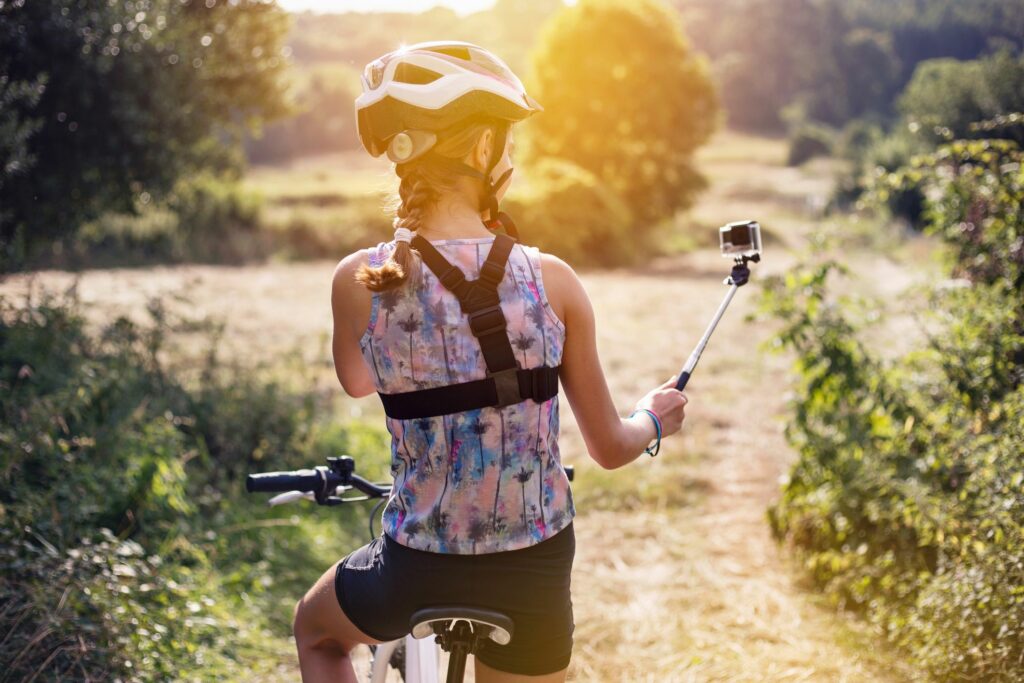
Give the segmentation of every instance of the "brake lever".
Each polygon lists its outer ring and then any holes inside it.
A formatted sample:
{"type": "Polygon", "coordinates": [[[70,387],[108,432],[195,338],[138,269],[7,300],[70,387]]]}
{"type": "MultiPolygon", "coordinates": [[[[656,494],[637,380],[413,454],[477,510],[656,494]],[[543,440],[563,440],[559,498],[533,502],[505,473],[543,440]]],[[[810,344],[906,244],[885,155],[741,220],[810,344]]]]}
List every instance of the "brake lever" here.
{"type": "MultiPolygon", "coordinates": [[[[288,491],[277,495],[268,500],[268,505],[273,506],[286,504],[305,499],[316,502],[316,497],[314,492],[288,491]]],[[[351,490],[352,486],[339,485],[335,490],[335,495],[328,498],[329,502],[328,505],[335,505],[342,500],[338,497],[346,491],[351,490]]]]}
{"type": "Polygon", "coordinates": [[[287,492],[281,493],[269,499],[268,504],[270,506],[274,506],[286,504],[305,498],[306,499],[315,501],[315,497],[312,492],[291,491],[287,492]]]}

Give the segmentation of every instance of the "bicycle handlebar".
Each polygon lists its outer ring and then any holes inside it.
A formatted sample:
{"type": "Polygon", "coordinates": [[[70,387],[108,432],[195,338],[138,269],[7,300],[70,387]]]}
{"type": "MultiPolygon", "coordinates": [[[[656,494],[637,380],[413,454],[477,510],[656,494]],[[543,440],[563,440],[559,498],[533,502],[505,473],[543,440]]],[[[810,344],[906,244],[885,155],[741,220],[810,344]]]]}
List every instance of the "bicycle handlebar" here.
{"type": "Polygon", "coordinates": [[[308,469],[291,472],[274,472],[248,475],[246,482],[246,488],[248,492],[284,492],[291,491],[312,492],[322,488],[321,474],[315,470],[308,469]]]}
{"type": "MultiPolygon", "coordinates": [[[[246,490],[251,493],[258,492],[278,493],[295,491],[303,493],[312,493],[317,503],[321,505],[334,505],[362,500],[387,497],[391,491],[391,486],[376,484],[354,474],[355,462],[350,456],[328,457],[328,466],[318,466],[312,469],[252,474],[248,475],[246,481],[246,490]],[[365,497],[341,498],[338,493],[354,488],[365,494],[365,497]]],[[[566,465],[564,469],[569,480],[574,479],[574,468],[566,465]]]]}

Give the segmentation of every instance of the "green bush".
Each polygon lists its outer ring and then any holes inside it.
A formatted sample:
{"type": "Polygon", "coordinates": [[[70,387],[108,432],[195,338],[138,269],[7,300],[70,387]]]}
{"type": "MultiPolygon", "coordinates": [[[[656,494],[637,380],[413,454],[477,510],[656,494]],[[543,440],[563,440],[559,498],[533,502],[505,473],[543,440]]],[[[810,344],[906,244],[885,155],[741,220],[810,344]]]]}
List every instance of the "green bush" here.
{"type": "Polygon", "coordinates": [[[366,509],[333,508],[319,518],[310,511],[268,509],[264,497],[246,496],[242,479],[248,472],[309,467],[344,448],[356,455],[374,452],[370,470],[386,470],[387,454],[377,430],[349,429],[328,420],[329,408],[316,394],[291,391],[261,369],[223,365],[217,361],[215,324],[179,317],[158,301],[152,302],[147,324],[120,318],[94,332],[86,327],[77,298],[47,296],[18,306],[0,298],[0,602],[0,657],[11,680],[214,680],[251,678],[268,665],[268,648],[286,652],[294,601],[345,549],[364,543],[366,509]],[[180,355],[171,341],[182,332],[209,334],[209,348],[200,358],[180,355]]]}
{"type": "Polygon", "coordinates": [[[949,144],[895,175],[908,175],[926,191],[928,230],[948,243],[952,271],[962,286],[935,288],[929,307],[937,317],[926,348],[886,363],[859,341],[860,320],[854,302],[830,295],[827,280],[842,270],[833,262],[802,268],[771,280],[762,303],[783,322],[779,346],[795,350],[800,379],[787,436],[799,453],[779,502],[768,511],[775,534],[795,547],[811,573],[837,603],[863,612],[937,680],[1024,681],[1024,484],[1024,242],[1022,153],[1012,142],[972,141],[949,144]]]}
{"type": "Polygon", "coordinates": [[[274,241],[261,229],[263,201],[259,195],[243,190],[235,178],[202,173],[178,181],[165,201],[138,201],[134,213],[106,213],[97,219],[84,224],[76,234],[50,245],[48,253],[26,266],[89,267],[173,262],[240,262],[266,256],[273,249],[274,241]]]}
{"type": "Polygon", "coordinates": [[[646,253],[654,237],[648,232],[638,236],[632,230],[629,210],[616,194],[591,173],[567,161],[548,158],[531,168],[527,192],[510,198],[503,206],[514,217],[524,242],[561,257],[576,266],[612,266],[630,264],[641,254],[646,253]]]}
{"type": "Polygon", "coordinates": [[[798,166],[814,158],[828,156],[832,153],[835,135],[833,132],[822,126],[810,125],[805,124],[799,127],[790,137],[787,159],[787,166],[798,166]]]}
{"type": "MultiPolygon", "coordinates": [[[[972,124],[999,116],[1024,111],[1024,57],[1018,57],[1007,49],[988,57],[971,61],[961,61],[954,59],[934,59],[920,63],[898,101],[899,108],[906,118],[920,128],[922,134],[933,142],[972,137],[972,124]]],[[[1022,128],[1017,128],[1018,140],[1022,128]]]]}
{"type": "Polygon", "coordinates": [[[924,188],[919,179],[908,176],[900,184],[879,182],[892,174],[909,165],[915,156],[927,153],[930,149],[923,139],[913,134],[907,129],[897,129],[887,135],[882,135],[878,132],[851,133],[856,137],[850,140],[847,157],[851,162],[849,174],[840,176],[833,199],[840,206],[858,205],[862,208],[871,208],[885,217],[894,218],[917,230],[924,229],[924,188]]]}

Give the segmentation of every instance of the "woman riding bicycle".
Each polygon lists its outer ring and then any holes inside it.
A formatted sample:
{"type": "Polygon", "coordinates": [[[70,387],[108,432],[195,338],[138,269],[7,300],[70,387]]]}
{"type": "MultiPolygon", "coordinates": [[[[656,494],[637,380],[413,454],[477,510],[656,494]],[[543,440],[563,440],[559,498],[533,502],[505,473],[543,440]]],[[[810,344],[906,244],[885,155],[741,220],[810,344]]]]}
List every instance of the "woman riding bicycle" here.
{"type": "Polygon", "coordinates": [[[392,442],[393,489],[383,513],[383,534],[328,569],[296,607],[294,627],[303,681],[355,681],[348,654],[355,645],[398,639],[409,632],[409,616],[419,608],[440,604],[466,604],[500,611],[513,618],[515,629],[509,645],[486,644],[475,656],[476,681],[564,681],[574,639],[570,576],[575,548],[573,499],[558,451],[558,383],[560,379],[591,457],[608,470],[634,461],[654,439],[680,430],[687,400],[670,379],[638,401],[629,419],[618,416],[597,356],[592,306],[574,270],[560,259],[514,241],[511,221],[497,210],[511,172],[512,125],[541,109],[506,65],[488,50],[464,42],[420,43],[389,54],[367,65],[356,107],[360,140],[372,155],[388,154],[401,181],[394,240],[346,256],[335,270],[332,295],[334,322],[333,352],[338,379],[351,397],[380,393],[392,442]]]}

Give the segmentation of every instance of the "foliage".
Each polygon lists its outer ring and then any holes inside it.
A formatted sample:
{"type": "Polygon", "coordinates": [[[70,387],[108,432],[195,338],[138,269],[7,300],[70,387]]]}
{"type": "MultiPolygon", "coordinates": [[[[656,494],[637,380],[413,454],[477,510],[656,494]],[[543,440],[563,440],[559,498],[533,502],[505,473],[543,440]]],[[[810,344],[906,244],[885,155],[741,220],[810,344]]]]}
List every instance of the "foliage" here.
{"type": "Polygon", "coordinates": [[[1,657],[11,680],[216,680],[258,677],[259,667],[267,665],[267,649],[279,642],[287,653],[293,602],[337,556],[340,548],[362,542],[365,511],[341,510],[342,534],[327,520],[288,518],[245,495],[241,480],[247,472],[306,467],[343,448],[377,451],[376,468],[384,457],[380,441],[327,422],[324,403],[314,394],[296,393],[254,368],[224,366],[217,357],[218,325],[178,316],[166,304],[153,300],[145,325],[122,317],[94,332],[85,323],[81,304],[73,294],[60,299],[49,296],[17,306],[0,299],[0,605],[1,657]],[[209,340],[202,358],[178,357],[171,336],[185,333],[209,340]],[[314,538],[331,538],[332,544],[319,547],[314,538]]]}
{"type": "Polygon", "coordinates": [[[560,0],[532,0],[528,3],[500,0],[487,10],[459,16],[450,8],[439,6],[423,12],[348,12],[336,14],[305,12],[292,14],[293,28],[288,37],[288,44],[295,61],[294,87],[298,112],[295,116],[272,124],[246,141],[248,160],[259,163],[272,163],[316,153],[362,149],[356,135],[353,102],[360,90],[359,75],[364,65],[399,46],[441,39],[461,40],[481,44],[502,57],[516,73],[522,74],[538,27],[561,6],[560,0]]]}
{"type": "Polygon", "coordinates": [[[259,195],[244,190],[236,180],[206,172],[201,172],[178,180],[165,198],[156,201],[148,197],[138,203],[135,213],[108,212],[83,224],[74,238],[56,242],[19,265],[24,269],[102,267],[110,265],[141,265],[154,263],[199,262],[236,263],[264,256],[279,245],[263,226],[263,200],[259,195]]]}
{"type": "Polygon", "coordinates": [[[898,100],[904,119],[887,135],[866,131],[859,144],[840,146],[850,163],[850,171],[840,178],[835,199],[838,204],[850,206],[860,199],[864,207],[882,208],[887,215],[907,221],[915,230],[926,226],[922,177],[915,169],[914,156],[925,154],[934,148],[937,141],[971,138],[1001,138],[1024,143],[1024,94],[1024,56],[1015,59],[1005,50],[991,57],[967,62],[944,59],[924,62],[920,64],[907,88],[898,100]],[[902,168],[911,168],[908,173],[896,173],[902,168]]]}
{"type": "Polygon", "coordinates": [[[287,110],[281,96],[280,74],[287,64],[280,47],[288,27],[286,16],[274,4],[255,0],[227,1],[160,0],[84,3],[61,0],[14,0],[0,4],[0,76],[5,84],[33,83],[39,96],[6,98],[3,119],[24,131],[30,121],[40,125],[20,143],[21,172],[6,176],[0,187],[0,201],[6,216],[0,224],[0,241],[16,250],[15,259],[31,254],[34,247],[74,234],[80,225],[108,211],[132,212],[141,197],[161,198],[178,179],[201,169],[240,170],[241,160],[224,142],[260,119],[283,115],[287,110]]]}
{"type": "Polygon", "coordinates": [[[924,189],[921,177],[906,176],[898,183],[890,181],[897,176],[891,175],[908,166],[916,156],[927,152],[929,147],[923,138],[906,128],[900,128],[886,135],[877,137],[874,142],[854,153],[852,166],[854,177],[846,181],[850,203],[859,201],[861,206],[880,209],[885,216],[905,221],[911,227],[920,231],[924,226],[924,189]]]}
{"type": "MultiPolygon", "coordinates": [[[[0,72],[0,193],[3,193],[5,185],[17,176],[25,174],[35,162],[35,158],[29,151],[28,140],[44,123],[37,118],[26,118],[19,114],[19,109],[32,109],[37,105],[46,81],[46,75],[39,75],[34,82],[24,81],[11,82],[9,75],[0,72]]],[[[0,265],[12,256],[11,250],[18,248],[4,241],[0,246],[0,265]]],[[[0,205],[0,227],[14,219],[10,210],[0,205]]]]}
{"type": "Polygon", "coordinates": [[[970,61],[1003,44],[1018,54],[1024,45],[1024,11],[1019,0],[978,0],[967,3],[957,0],[674,0],[697,47],[710,57],[730,125],[759,131],[782,132],[786,108],[797,106],[808,119],[838,127],[858,117],[892,117],[894,97],[903,89],[919,62],[944,57],[970,61]]]}
{"type": "Polygon", "coordinates": [[[822,126],[805,124],[799,127],[790,137],[787,164],[791,166],[798,166],[811,159],[823,156],[828,156],[831,152],[835,136],[833,132],[822,126]]]}
{"type": "Polygon", "coordinates": [[[567,161],[551,159],[542,161],[530,169],[529,185],[532,190],[507,201],[509,213],[514,216],[523,241],[579,266],[611,266],[629,264],[650,246],[644,242],[651,234],[634,234],[628,207],[593,174],[567,161]]]}
{"type": "Polygon", "coordinates": [[[1021,151],[1012,142],[979,140],[955,142],[916,162],[901,174],[916,177],[925,189],[928,231],[948,243],[952,270],[963,286],[935,288],[930,305],[936,323],[927,348],[886,364],[856,338],[862,324],[850,299],[830,297],[827,279],[842,269],[830,261],[773,279],[762,302],[783,324],[778,346],[795,350],[800,381],[786,435],[799,453],[779,503],[769,511],[774,531],[796,547],[814,577],[838,603],[861,610],[937,680],[1020,680],[1024,643],[1024,375],[1024,278],[1022,274],[1024,179],[1021,151]]]}
{"type": "MultiPolygon", "coordinates": [[[[970,125],[1000,116],[1024,111],[1024,56],[1015,59],[1008,51],[1002,51],[990,58],[964,62],[948,59],[933,60],[921,63],[915,71],[912,79],[899,99],[899,108],[909,123],[919,128],[926,137],[935,142],[951,138],[961,139],[974,136],[970,125]]],[[[1024,125],[1016,129],[1017,140],[1024,143],[1024,125]]],[[[990,130],[980,137],[993,137],[990,130]]]]}
{"type": "Polygon", "coordinates": [[[531,69],[527,87],[546,110],[525,122],[527,166],[545,158],[566,159],[596,176],[629,207],[636,234],[650,230],[677,210],[690,206],[705,182],[694,166],[692,155],[708,138],[717,123],[717,100],[704,62],[693,54],[681,31],[679,17],[656,0],[583,0],[559,12],[546,24],[531,57],[531,69]]]}
{"type": "Polygon", "coordinates": [[[245,147],[247,159],[254,163],[274,163],[309,155],[361,148],[355,126],[354,102],[360,91],[358,72],[348,63],[315,65],[305,69],[303,82],[295,87],[295,115],[272,123],[246,140],[245,147]]]}
{"type": "MultiPolygon", "coordinates": [[[[730,125],[759,131],[782,132],[786,107],[800,107],[807,119],[838,127],[858,117],[892,117],[894,100],[921,61],[938,58],[975,59],[1002,44],[1019,53],[1024,35],[1024,12],[1017,0],[789,0],[671,0],[694,47],[708,56],[730,125]]],[[[350,72],[346,78],[356,87],[355,74],[369,61],[398,46],[442,37],[480,43],[497,52],[522,76],[539,27],[562,6],[557,0],[522,2],[503,0],[490,9],[460,16],[441,6],[419,14],[386,12],[325,14],[297,13],[288,42],[301,73],[315,73],[321,66],[350,72]]],[[[289,149],[305,149],[307,138],[319,137],[323,149],[359,149],[355,136],[343,131],[352,129],[350,106],[329,113],[317,113],[313,104],[322,98],[311,90],[303,96],[310,104],[305,126],[287,125],[269,127],[263,140],[250,147],[254,153],[287,155],[289,149]]],[[[339,90],[336,81],[324,82],[324,98],[339,90]]]]}

